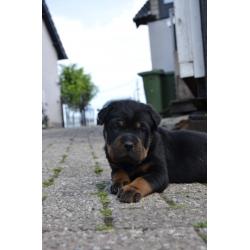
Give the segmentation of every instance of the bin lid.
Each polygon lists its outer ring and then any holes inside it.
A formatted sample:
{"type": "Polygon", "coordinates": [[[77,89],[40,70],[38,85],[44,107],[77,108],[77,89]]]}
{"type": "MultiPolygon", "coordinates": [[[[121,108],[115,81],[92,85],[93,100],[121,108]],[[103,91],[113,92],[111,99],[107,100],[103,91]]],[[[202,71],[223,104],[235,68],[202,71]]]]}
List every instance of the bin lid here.
{"type": "Polygon", "coordinates": [[[143,72],[138,73],[138,75],[143,77],[143,76],[158,75],[170,75],[174,74],[174,71],[165,72],[164,70],[160,69],[156,70],[154,70],[143,72]]]}

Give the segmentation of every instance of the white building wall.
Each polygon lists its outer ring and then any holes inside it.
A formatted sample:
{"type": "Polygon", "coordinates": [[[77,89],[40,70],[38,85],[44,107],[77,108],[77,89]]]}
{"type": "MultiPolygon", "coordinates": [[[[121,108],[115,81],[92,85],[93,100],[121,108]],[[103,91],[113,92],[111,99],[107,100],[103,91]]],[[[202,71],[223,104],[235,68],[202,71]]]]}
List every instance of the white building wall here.
{"type": "Polygon", "coordinates": [[[175,71],[174,49],[174,45],[172,29],[167,25],[167,19],[164,19],[160,20],[148,23],[149,31],[150,44],[151,54],[152,69],[162,69],[168,72],[169,71],[175,71]]]}
{"type": "Polygon", "coordinates": [[[167,72],[174,71],[176,76],[176,93],[177,99],[185,99],[193,97],[192,93],[184,82],[179,76],[179,68],[177,64],[177,59],[176,61],[177,56],[176,52],[174,48],[174,41],[173,26],[168,26],[169,18],[160,20],[148,23],[149,31],[150,42],[151,56],[152,68],[153,70],[158,69],[162,69],[167,72]]]}
{"type": "Polygon", "coordinates": [[[180,74],[181,78],[188,77],[193,77],[193,76],[197,78],[205,76],[205,68],[203,51],[202,34],[201,26],[200,7],[199,0],[174,0],[175,8],[176,30],[176,34],[178,53],[178,59],[180,74]]]}
{"type": "Polygon", "coordinates": [[[57,60],[58,60],[56,51],[52,43],[52,41],[45,25],[43,21],[42,34],[42,79],[42,96],[43,106],[47,115],[49,119],[49,127],[62,127],[62,119],[60,99],[60,89],[57,67],[57,60]]]}

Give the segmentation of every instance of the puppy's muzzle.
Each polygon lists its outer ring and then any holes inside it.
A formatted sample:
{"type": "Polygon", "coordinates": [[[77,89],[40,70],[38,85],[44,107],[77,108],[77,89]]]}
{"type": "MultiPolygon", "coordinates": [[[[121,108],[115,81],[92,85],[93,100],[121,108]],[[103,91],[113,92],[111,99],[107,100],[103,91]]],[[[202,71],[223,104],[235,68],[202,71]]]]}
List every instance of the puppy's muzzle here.
{"type": "Polygon", "coordinates": [[[124,145],[125,149],[129,152],[133,150],[134,146],[134,144],[132,142],[128,141],[124,143],[124,145]]]}
{"type": "Polygon", "coordinates": [[[112,144],[108,145],[107,146],[107,151],[110,158],[113,163],[120,163],[133,164],[137,164],[142,161],[146,157],[147,153],[147,151],[144,147],[141,140],[136,135],[129,133],[124,133],[116,138],[112,144]]]}
{"type": "Polygon", "coordinates": [[[121,137],[121,142],[124,148],[127,152],[130,152],[134,150],[138,142],[138,141],[137,137],[131,134],[126,134],[121,137]]]}

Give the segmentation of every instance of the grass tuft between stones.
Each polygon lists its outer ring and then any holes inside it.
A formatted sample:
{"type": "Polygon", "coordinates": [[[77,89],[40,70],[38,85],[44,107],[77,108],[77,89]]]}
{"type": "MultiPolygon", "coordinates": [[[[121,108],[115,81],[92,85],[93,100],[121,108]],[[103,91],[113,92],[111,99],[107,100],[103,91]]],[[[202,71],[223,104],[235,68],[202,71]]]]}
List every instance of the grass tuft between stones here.
{"type": "Polygon", "coordinates": [[[96,228],[97,231],[109,231],[113,229],[113,224],[112,211],[108,206],[110,202],[109,198],[108,197],[108,193],[105,191],[106,187],[106,183],[102,182],[95,185],[97,186],[98,192],[96,193],[102,205],[102,210],[101,208],[100,212],[103,216],[103,220],[104,224],[100,225],[99,224],[96,228]]]}
{"type": "Polygon", "coordinates": [[[95,160],[99,158],[95,155],[95,154],[93,150],[93,148],[90,149],[92,149],[92,153],[91,151],[93,159],[95,159],[95,160]]]}
{"type": "Polygon", "coordinates": [[[108,208],[105,208],[100,211],[104,217],[111,217],[112,215],[112,210],[108,208]]]}
{"type": "Polygon", "coordinates": [[[207,242],[207,236],[203,231],[202,229],[207,228],[207,222],[205,221],[203,222],[199,222],[195,224],[193,224],[194,228],[197,233],[206,244],[207,242]]]}
{"type": "Polygon", "coordinates": [[[42,197],[42,201],[45,201],[47,199],[47,195],[43,195],[42,197]]]}
{"type": "Polygon", "coordinates": [[[51,177],[47,180],[43,181],[43,187],[48,187],[54,184],[54,179],[55,178],[51,177]]]}
{"type": "Polygon", "coordinates": [[[112,225],[110,226],[111,225],[102,224],[101,225],[97,225],[96,227],[96,231],[100,231],[105,232],[112,231],[113,230],[113,226],[112,225]]]}
{"type": "Polygon", "coordinates": [[[206,244],[207,242],[207,235],[201,232],[197,232],[197,233],[206,244]]]}
{"type": "Polygon", "coordinates": [[[99,192],[100,191],[104,191],[106,187],[106,183],[104,182],[99,182],[101,183],[97,183],[96,186],[99,192]]]}
{"type": "Polygon", "coordinates": [[[207,222],[206,221],[204,222],[199,222],[193,225],[194,227],[198,229],[199,228],[207,228],[207,222]]]}
{"type": "Polygon", "coordinates": [[[97,164],[99,163],[96,163],[94,172],[98,175],[100,175],[103,171],[103,169],[97,164]]]}
{"type": "Polygon", "coordinates": [[[107,207],[107,206],[110,202],[108,198],[108,194],[107,193],[103,191],[99,191],[97,194],[97,195],[99,198],[103,206],[103,207],[107,207]]]}
{"type": "Polygon", "coordinates": [[[43,181],[43,187],[48,187],[54,184],[54,180],[57,178],[63,169],[64,168],[59,167],[57,168],[52,169],[53,174],[52,177],[48,178],[47,180],[43,181]]]}
{"type": "Polygon", "coordinates": [[[61,164],[64,163],[67,157],[67,154],[63,154],[62,158],[60,162],[61,164]]]}
{"type": "Polygon", "coordinates": [[[170,208],[175,209],[183,208],[186,206],[183,204],[178,204],[174,201],[170,199],[165,197],[166,196],[162,196],[162,197],[169,206],[170,208]]]}
{"type": "Polygon", "coordinates": [[[62,170],[62,168],[60,167],[56,168],[55,168],[51,171],[53,171],[53,177],[56,178],[57,178],[62,170]]]}

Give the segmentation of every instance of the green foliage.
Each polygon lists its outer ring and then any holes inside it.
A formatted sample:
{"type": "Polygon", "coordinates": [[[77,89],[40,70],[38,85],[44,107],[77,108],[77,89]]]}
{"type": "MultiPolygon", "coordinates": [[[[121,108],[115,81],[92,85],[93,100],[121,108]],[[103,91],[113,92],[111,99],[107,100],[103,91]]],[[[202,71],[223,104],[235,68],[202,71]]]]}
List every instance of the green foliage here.
{"type": "Polygon", "coordinates": [[[199,222],[193,225],[195,228],[207,228],[207,222],[205,221],[203,222],[199,222]]]}
{"type": "Polygon", "coordinates": [[[112,210],[108,208],[103,208],[105,209],[100,210],[101,214],[105,217],[112,217],[112,210]]]}
{"type": "Polygon", "coordinates": [[[67,155],[65,153],[62,157],[61,161],[60,162],[60,163],[64,163],[66,158],[67,158],[67,155]]]}
{"type": "Polygon", "coordinates": [[[98,175],[100,175],[103,171],[104,170],[100,167],[98,163],[96,163],[94,172],[98,175]]]}
{"type": "Polygon", "coordinates": [[[96,86],[92,83],[90,75],[84,73],[84,69],[83,68],[79,68],[74,64],[72,65],[66,66],[62,66],[62,70],[60,76],[61,90],[62,102],[69,105],[72,108],[77,109],[79,108],[81,112],[88,104],[92,98],[96,95],[98,90],[96,86]]]}
{"type": "Polygon", "coordinates": [[[54,178],[52,177],[47,180],[43,181],[43,187],[48,187],[54,184],[54,178]]]}
{"type": "Polygon", "coordinates": [[[56,168],[54,168],[53,171],[53,177],[56,178],[57,178],[62,170],[62,168],[60,167],[56,168]]]}
{"type": "Polygon", "coordinates": [[[59,175],[63,169],[64,168],[59,167],[57,168],[52,169],[53,173],[53,175],[49,178],[47,180],[43,181],[43,187],[48,187],[54,184],[55,179],[58,178],[59,175]]]}
{"type": "Polygon", "coordinates": [[[96,231],[108,232],[113,230],[113,226],[109,225],[102,224],[104,225],[97,225],[96,227],[96,231]]]}
{"type": "Polygon", "coordinates": [[[103,191],[99,191],[97,194],[104,208],[108,207],[107,206],[110,202],[108,198],[108,194],[107,193],[103,191]]]}
{"type": "Polygon", "coordinates": [[[43,195],[42,198],[42,202],[46,200],[47,199],[47,195],[43,195]]]}

